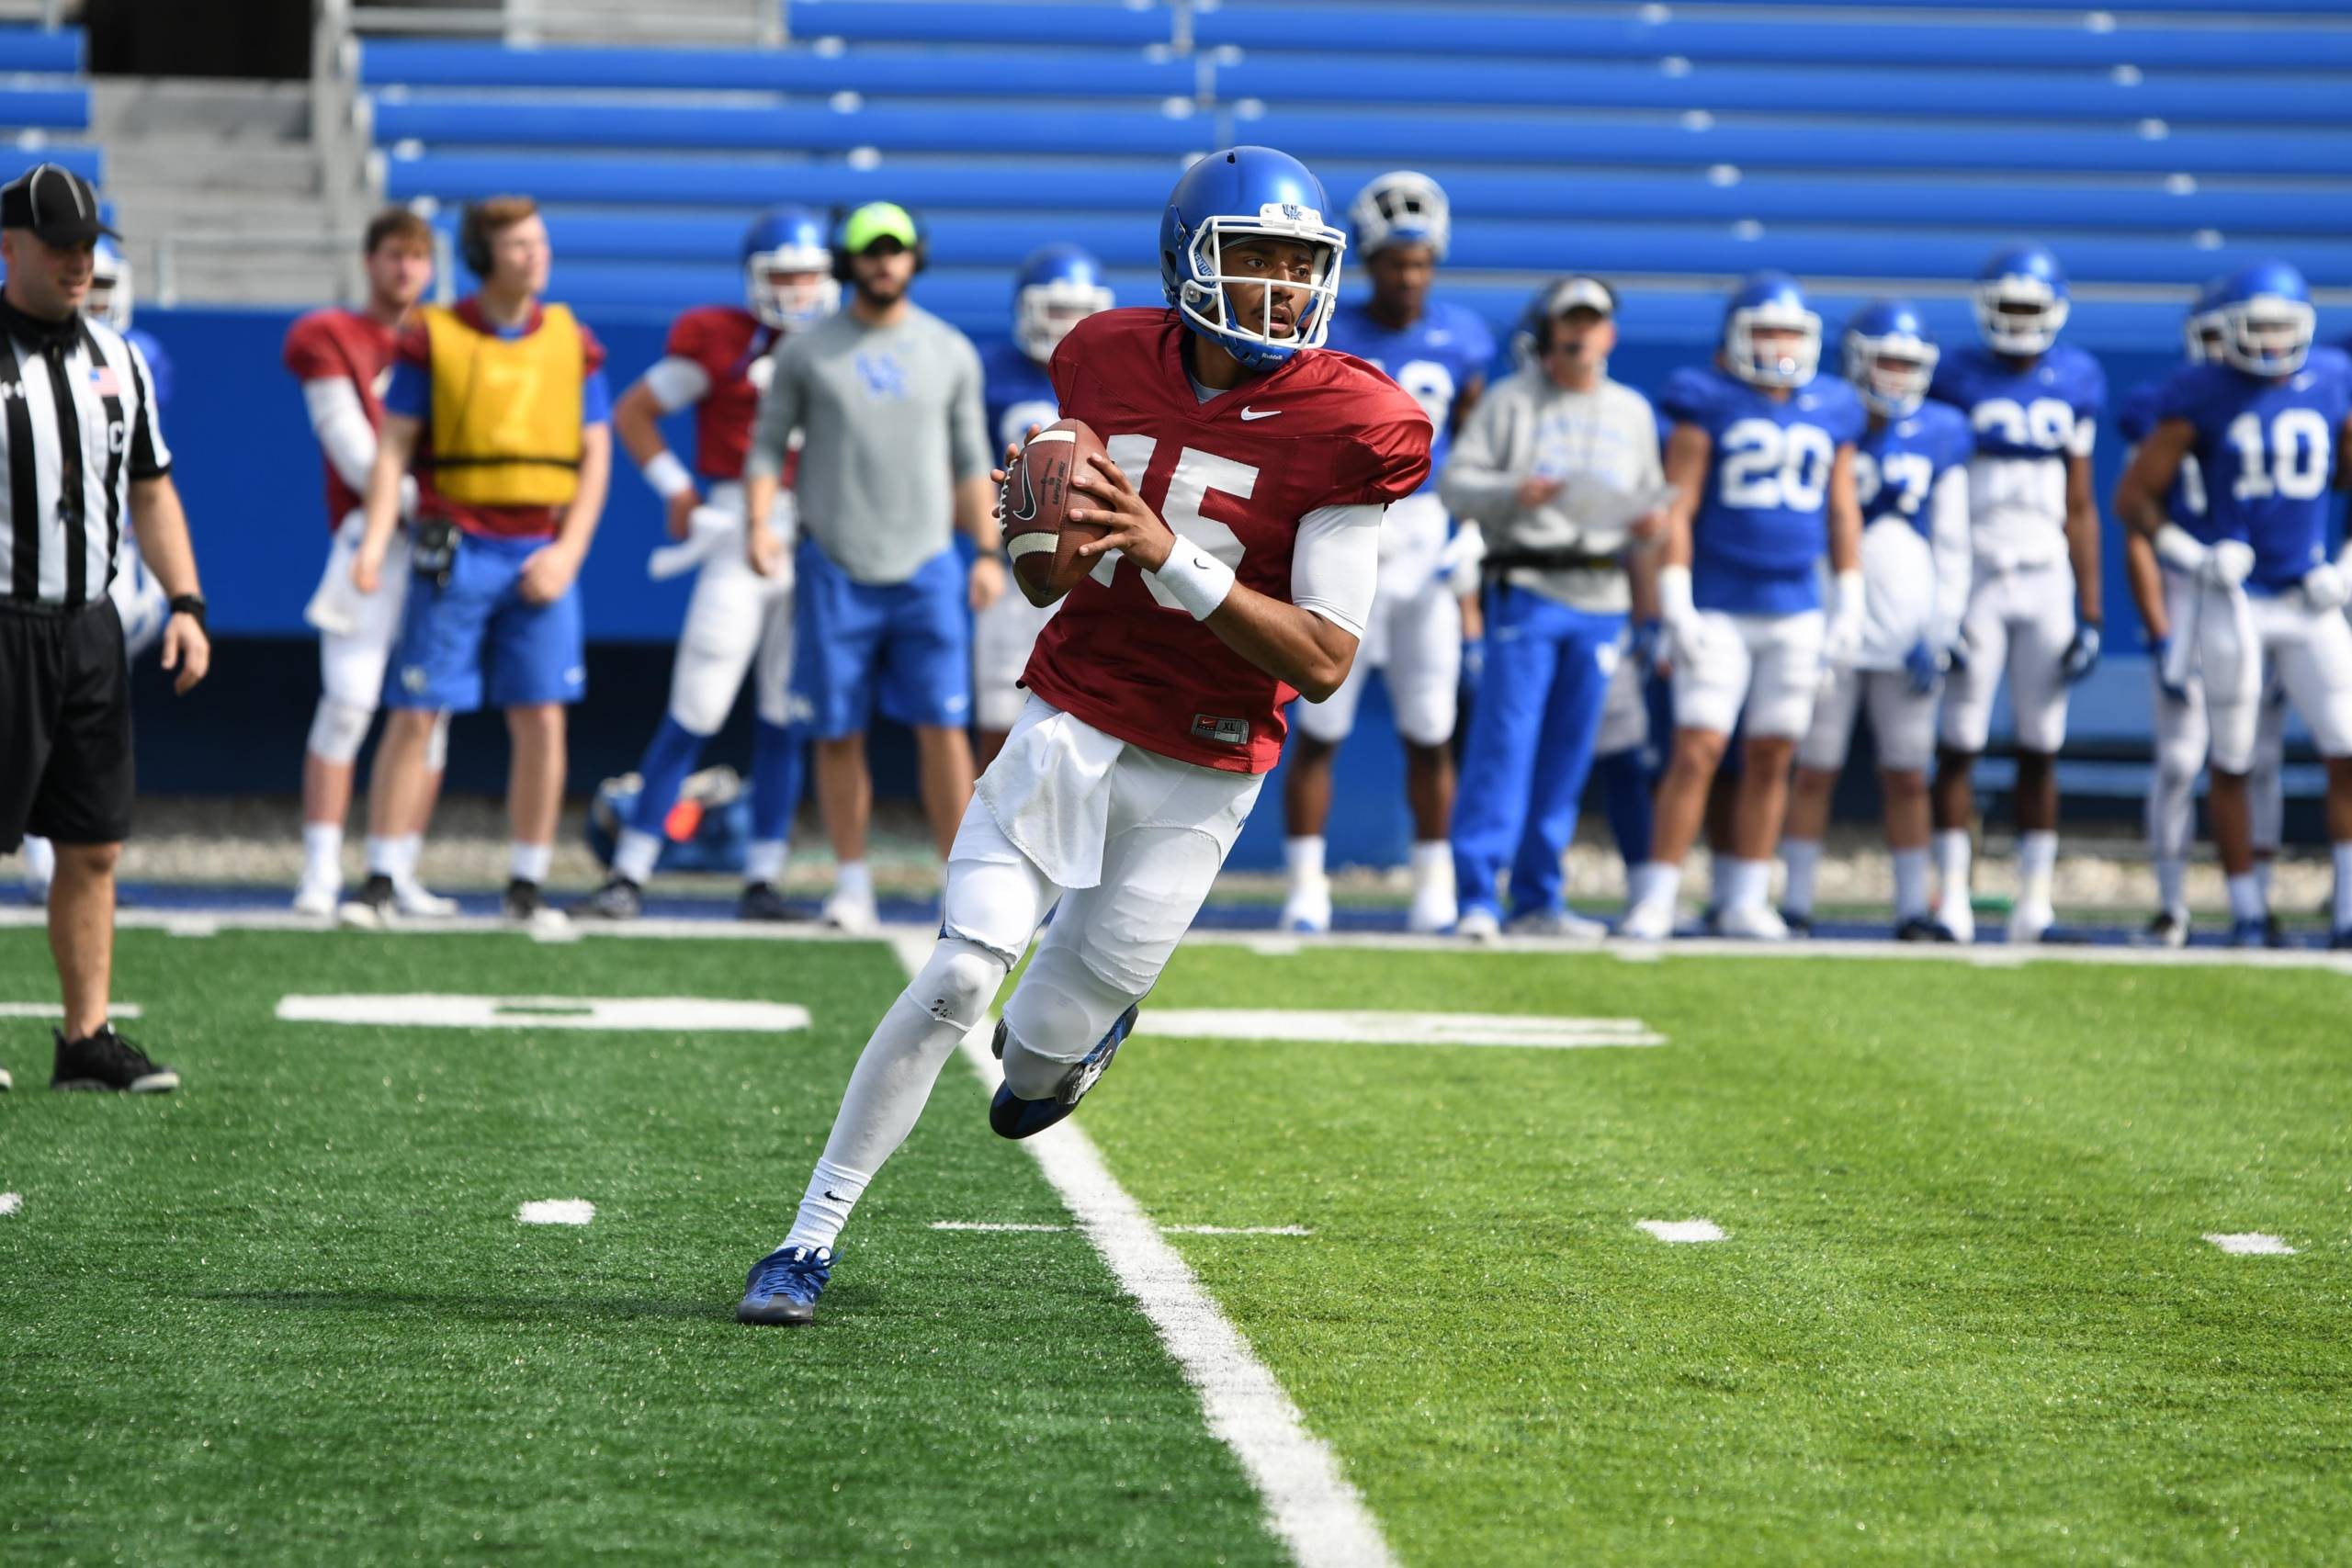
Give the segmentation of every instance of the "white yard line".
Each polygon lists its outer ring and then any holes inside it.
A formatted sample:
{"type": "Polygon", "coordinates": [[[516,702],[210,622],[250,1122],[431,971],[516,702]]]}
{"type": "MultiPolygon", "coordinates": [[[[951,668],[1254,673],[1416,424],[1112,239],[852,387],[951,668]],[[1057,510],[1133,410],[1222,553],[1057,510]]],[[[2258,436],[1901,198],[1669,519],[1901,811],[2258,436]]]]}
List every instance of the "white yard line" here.
{"type": "Polygon", "coordinates": [[[1713,1222],[1702,1218],[1681,1221],[1645,1220],[1637,1223],[1639,1228],[1663,1242],[1678,1244],[1711,1243],[1726,1240],[1726,1234],[1713,1222]]]}
{"type": "Polygon", "coordinates": [[[0,1216],[13,1215],[20,1211],[23,1201],[21,1195],[16,1192],[0,1192],[0,1216]]]}
{"type": "MultiPolygon", "coordinates": [[[[0,1019],[36,1019],[62,1021],[62,1009],[59,1004],[40,1002],[0,1002],[0,1019]]],[[[109,1004],[107,1010],[109,1019],[136,1020],[142,1016],[141,1006],[135,1003],[114,1002],[109,1004]]]]}
{"type": "MultiPolygon", "coordinates": [[[[1157,1329],[1165,1346],[1200,1393],[1209,1430],[1234,1451],[1266,1505],[1269,1525],[1302,1568],[1387,1568],[1396,1561],[1361,1496],[1345,1478],[1336,1454],[1306,1428],[1302,1414],[1136,1201],[1115,1180],[1082,1128],[1072,1119],[1025,1143],[1081,1229],[1157,1329]]],[[[888,938],[910,974],[928,958],[936,935],[929,930],[895,928],[888,938]]],[[[1001,1079],[983,1026],[966,1037],[960,1049],[976,1072],[991,1089],[1001,1079]]]]}
{"type": "Polygon", "coordinates": [[[2296,1254],[2298,1250],[2277,1235],[2265,1233],[2208,1233],[2201,1238],[2227,1254],[2248,1256],[2288,1256],[2296,1254]]]}
{"type": "Polygon", "coordinates": [[[1166,1038],[1420,1046],[1475,1046],[1566,1049],[1658,1046],[1667,1041],[1637,1019],[1298,1009],[1148,1009],[1140,1016],[1137,1028],[1166,1038]]]}
{"type": "Polygon", "coordinates": [[[526,1224],[548,1224],[583,1226],[591,1223],[595,1213],[594,1204],[588,1200],[560,1199],[525,1201],[516,1213],[517,1222],[526,1224]]]}
{"type": "Polygon", "coordinates": [[[808,1009],[795,1004],[696,998],[598,998],[371,993],[282,997],[274,1012],[278,1021],[410,1028],[630,1031],[670,1032],[786,1032],[807,1030],[811,1021],[808,1009]]]}
{"type": "MultiPolygon", "coordinates": [[[[1312,1236],[1312,1228],[1295,1225],[1262,1226],[1174,1225],[1163,1224],[1158,1227],[1162,1234],[1175,1235],[1312,1236]]],[[[1056,1224],[935,1220],[928,1227],[937,1231],[990,1233],[1067,1233],[1071,1226],[1056,1224]]]]}

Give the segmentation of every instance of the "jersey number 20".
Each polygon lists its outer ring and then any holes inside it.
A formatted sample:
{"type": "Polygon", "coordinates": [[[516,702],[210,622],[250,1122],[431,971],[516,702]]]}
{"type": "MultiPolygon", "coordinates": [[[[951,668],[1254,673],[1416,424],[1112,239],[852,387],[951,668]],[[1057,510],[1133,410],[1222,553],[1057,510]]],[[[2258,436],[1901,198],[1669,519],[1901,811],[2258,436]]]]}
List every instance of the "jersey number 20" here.
{"type": "Polygon", "coordinates": [[[1827,434],[1817,426],[1801,423],[1782,426],[1765,419],[1742,419],[1732,423],[1722,434],[1722,503],[1737,509],[1812,512],[1822,507],[1836,450],[1827,434]]]}

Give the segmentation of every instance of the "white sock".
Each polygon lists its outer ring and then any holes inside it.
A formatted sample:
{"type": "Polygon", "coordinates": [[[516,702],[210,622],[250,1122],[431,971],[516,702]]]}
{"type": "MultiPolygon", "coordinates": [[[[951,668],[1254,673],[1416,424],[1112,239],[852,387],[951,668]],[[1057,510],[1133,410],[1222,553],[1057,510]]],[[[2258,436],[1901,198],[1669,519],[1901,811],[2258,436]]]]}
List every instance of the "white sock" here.
{"type": "Polygon", "coordinates": [[[382,875],[394,878],[401,870],[398,838],[369,835],[365,841],[366,870],[369,876],[382,875]]]}
{"type": "Polygon", "coordinates": [[[2051,831],[2028,831],[2020,835],[2018,858],[2018,897],[2020,901],[2046,902],[2050,899],[2057,846],[2057,835],[2051,831]]]}
{"type": "Polygon", "coordinates": [[[1771,862],[1759,860],[1736,860],[1724,857],[1716,859],[1714,883],[1720,908],[1724,909],[1762,908],[1769,904],[1771,862]]]}
{"type": "Polygon", "coordinates": [[[619,834],[613,859],[612,869],[615,874],[642,886],[650,880],[662,843],[658,835],[631,828],[624,828],[619,834]]]}
{"type": "Polygon", "coordinates": [[[837,866],[834,887],[835,897],[870,902],[874,897],[870,874],[866,862],[841,862],[837,866]]]}
{"type": "MultiPolygon", "coordinates": [[[[2250,872],[2229,876],[2226,885],[2233,920],[2261,920],[2267,914],[2267,908],[2256,874],[2250,872]]],[[[2339,892],[2339,907],[2343,900],[2339,892]]]]}
{"type": "Polygon", "coordinates": [[[1326,840],[1320,836],[1301,836],[1285,839],[1284,855],[1291,888],[1295,889],[1310,887],[1326,880],[1326,840]]]}
{"type": "MultiPolygon", "coordinates": [[[[2269,903],[2275,858],[2258,855],[2255,863],[2254,872],[2263,894],[2266,908],[2269,903]]],[[[2343,878],[2339,869],[2339,882],[2343,878]]]]}
{"type": "Polygon", "coordinates": [[[1972,856],[1971,834],[1965,829],[1945,829],[1933,834],[1932,850],[1941,886],[1940,898],[1947,908],[1965,908],[1969,902],[1969,877],[1972,856]]]}
{"type": "Polygon", "coordinates": [[[1823,849],[1822,841],[1785,839],[1781,845],[1781,855],[1785,870],[1786,884],[1782,902],[1785,908],[1797,914],[1810,916],[1814,906],[1815,875],[1823,849]]]}
{"type": "Polygon", "coordinates": [[[870,1174],[854,1171],[820,1157],[816,1165],[794,1224],[783,1246],[831,1248],[845,1226],[853,1208],[871,1179],[870,1174]]]}
{"type": "Polygon", "coordinates": [[[1673,905],[1679,897],[1682,868],[1677,863],[1652,861],[1635,868],[1629,888],[1629,908],[1657,904],[1673,905]]]}
{"type": "Polygon", "coordinates": [[[415,885],[416,870],[421,860],[422,845],[422,833],[409,833],[390,839],[393,869],[390,873],[395,882],[403,885],[415,885]]]}
{"type": "Polygon", "coordinates": [[[1926,848],[1894,849],[1892,855],[1894,887],[1894,910],[1898,923],[1927,916],[1928,909],[1928,852],[1926,848]]]}
{"type": "Polygon", "coordinates": [[[2352,927],[2352,841],[2335,843],[2332,846],[2335,877],[2333,926],[2337,931],[2352,927]]]}
{"type": "Polygon", "coordinates": [[[27,834],[21,842],[27,885],[45,891],[53,881],[56,863],[56,854],[53,843],[46,838],[27,834]]]}
{"type": "Polygon", "coordinates": [[[341,855],[345,830],[341,822],[305,822],[302,830],[305,862],[302,879],[305,884],[341,886],[341,855]]]}
{"type": "Polygon", "coordinates": [[[787,840],[752,840],[746,847],[745,882],[781,886],[787,856],[787,840]]]}
{"type": "Polygon", "coordinates": [[[517,840],[511,844],[510,858],[510,876],[514,879],[535,884],[544,883],[551,866],[553,843],[532,844],[517,840]]]}
{"type": "Polygon", "coordinates": [[[1452,886],[1454,874],[1452,849],[1449,840],[1416,841],[1411,847],[1409,855],[1414,890],[1417,895],[1452,886]]]}
{"type": "Polygon", "coordinates": [[[2185,896],[2186,862],[2180,859],[2172,857],[2160,857],[2154,861],[2154,870],[2159,890],[2159,909],[2185,919],[2188,913],[2185,896]]]}

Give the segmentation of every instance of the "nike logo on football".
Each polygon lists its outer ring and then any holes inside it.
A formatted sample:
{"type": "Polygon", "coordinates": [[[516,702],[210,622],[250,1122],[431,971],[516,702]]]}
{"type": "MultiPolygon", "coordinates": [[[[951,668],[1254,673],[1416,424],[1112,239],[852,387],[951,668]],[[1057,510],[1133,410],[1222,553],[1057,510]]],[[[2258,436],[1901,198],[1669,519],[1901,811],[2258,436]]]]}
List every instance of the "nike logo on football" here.
{"type": "Polygon", "coordinates": [[[1245,407],[1239,411],[1239,416],[1245,423],[1273,416],[1283,411],[1276,410],[1269,410],[1260,411],[1245,407]]]}

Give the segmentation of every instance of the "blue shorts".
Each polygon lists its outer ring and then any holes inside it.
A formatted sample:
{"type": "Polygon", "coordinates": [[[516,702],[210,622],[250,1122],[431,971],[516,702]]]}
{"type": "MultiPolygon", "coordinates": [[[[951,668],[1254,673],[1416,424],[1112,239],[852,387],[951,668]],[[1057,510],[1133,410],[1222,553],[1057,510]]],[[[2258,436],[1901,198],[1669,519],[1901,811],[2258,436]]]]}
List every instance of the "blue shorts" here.
{"type": "Polygon", "coordinates": [[[953,547],[933,557],[902,584],[858,584],[831,561],[812,538],[804,537],[797,551],[791,714],[817,739],[834,739],[866,729],[873,708],[910,727],[961,728],[969,721],[971,628],[967,570],[953,547]]]}
{"type": "Polygon", "coordinates": [[[449,582],[441,588],[421,576],[411,582],[384,702],[392,708],[470,712],[485,705],[503,708],[580,701],[585,692],[584,632],[577,582],[551,604],[529,604],[519,593],[522,563],[548,541],[463,534],[460,537],[449,582]]]}

